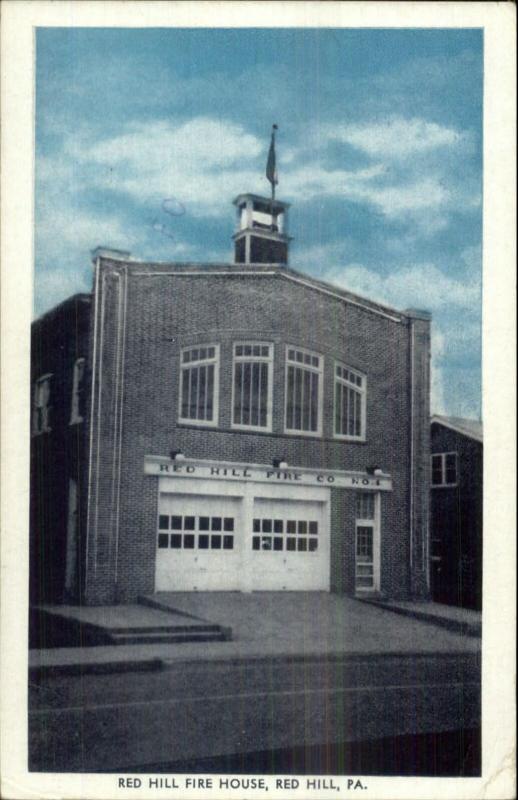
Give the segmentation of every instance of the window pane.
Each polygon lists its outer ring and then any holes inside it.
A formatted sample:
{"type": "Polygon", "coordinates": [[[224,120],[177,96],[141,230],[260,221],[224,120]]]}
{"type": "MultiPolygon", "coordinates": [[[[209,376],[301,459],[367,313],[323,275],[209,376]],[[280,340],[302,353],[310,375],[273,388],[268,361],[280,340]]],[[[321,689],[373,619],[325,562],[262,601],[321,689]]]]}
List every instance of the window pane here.
{"type": "Polygon", "coordinates": [[[302,381],[302,369],[295,369],[294,382],[294,423],[293,428],[296,430],[301,430],[302,426],[302,394],[303,390],[302,381]]]}
{"type": "Polygon", "coordinates": [[[171,528],[174,530],[181,530],[182,528],[182,517],[180,516],[172,516],[171,519],[171,528]]]}
{"type": "Polygon", "coordinates": [[[207,395],[206,393],[207,389],[206,385],[207,371],[207,366],[201,366],[199,369],[199,383],[198,388],[197,409],[198,419],[205,420],[207,417],[207,395]]]}
{"type": "Polygon", "coordinates": [[[222,519],[219,517],[212,517],[211,524],[211,530],[214,531],[221,531],[222,527],[222,519]]]}
{"type": "Polygon", "coordinates": [[[195,538],[193,534],[185,534],[183,538],[183,545],[185,549],[192,549],[194,548],[195,538]]]}
{"type": "Polygon", "coordinates": [[[297,541],[297,550],[300,551],[307,551],[307,540],[303,538],[299,538],[297,541]]]}
{"type": "Polygon", "coordinates": [[[224,518],[224,531],[233,531],[234,529],[234,518],[224,518]]]}
{"type": "Polygon", "coordinates": [[[200,517],[199,520],[199,530],[202,531],[208,531],[209,529],[210,522],[210,518],[208,517],[200,517]]]}
{"type": "Polygon", "coordinates": [[[200,534],[198,538],[198,545],[199,549],[208,549],[209,537],[207,534],[200,534]]]}
{"type": "Polygon", "coordinates": [[[256,536],[254,536],[252,546],[253,544],[253,550],[259,550],[260,548],[260,537],[256,536]]]}
{"type": "Polygon", "coordinates": [[[270,519],[263,519],[262,522],[262,532],[265,533],[271,533],[272,531],[272,520],[270,519]]]}
{"type": "Polygon", "coordinates": [[[223,548],[228,550],[229,549],[233,549],[233,543],[234,537],[230,535],[225,535],[223,538],[223,548]]]}
{"type": "Polygon", "coordinates": [[[250,424],[257,426],[260,424],[259,402],[260,394],[260,376],[261,364],[255,362],[251,365],[252,373],[251,383],[250,418],[250,424]]]}
{"type": "Polygon", "coordinates": [[[295,368],[291,366],[288,368],[287,391],[287,412],[286,417],[288,429],[294,429],[294,403],[295,381],[295,368]]]}
{"type": "Polygon", "coordinates": [[[167,548],[168,546],[169,535],[167,534],[159,534],[158,539],[158,547],[162,549],[163,548],[167,548]]]}
{"type": "Polygon", "coordinates": [[[310,430],[316,432],[318,429],[318,396],[319,376],[315,373],[311,373],[311,407],[310,426],[310,430]]]}
{"type": "Polygon", "coordinates": [[[167,530],[168,529],[169,517],[166,515],[160,515],[159,518],[159,528],[167,530]]]}
{"type": "Polygon", "coordinates": [[[181,534],[172,534],[171,537],[171,542],[170,544],[171,548],[181,548],[182,538],[181,534]]]}
{"type": "Polygon", "coordinates": [[[287,523],[287,533],[292,534],[296,533],[296,521],[294,520],[288,520],[287,523]]]}
{"type": "Polygon", "coordinates": [[[205,418],[208,422],[213,420],[214,400],[214,365],[212,364],[207,367],[207,380],[206,389],[207,397],[206,410],[206,414],[205,418]]]}
{"type": "Polygon", "coordinates": [[[303,535],[307,534],[307,522],[305,521],[299,521],[298,524],[298,533],[303,535]]]}
{"type": "Polygon", "coordinates": [[[301,402],[302,410],[302,429],[306,431],[310,430],[314,430],[313,426],[312,411],[312,379],[315,375],[308,370],[304,370],[302,378],[303,378],[303,386],[301,402]]]}
{"type": "Polygon", "coordinates": [[[318,540],[313,538],[309,539],[309,551],[312,552],[316,551],[318,547],[318,540]]]}
{"type": "Polygon", "coordinates": [[[191,379],[189,403],[189,418],[194,419],[198,419],[198,387],[199,367],[193,367],[190,371],[191,379]]]}
{"type": "Polygon", "coordinates": [[[190,370],[187,369],[182,371],[182,410],[181,414],[183,418],[188,418],[189,408],[189,394],[190,374],[190,370]]]}
{"type": "Polygon", "coordinates": [[[184,530],[194,530],[195,526],[195,517],[193,516],[186,516],[184,519],[184,530]]]}
{"type": "Polygon", "coordinates": [[[267,427],[267,413],[268,391],[268,365],[265,363],[260,363],[260,391],[259,406],[260,410],[259,425],[262,427],[267,427]]]}
{"type": "Polygon", "coordinates": [[[295,551],[296,549],[296,539],[294,538],[289,537],[287,540],[286,545],[286,549],[289,551],[295,551]]]}
{"type": "Polygon", "coordinates": [[[275,537],[274,540],[274,550],[277,551],[281,551],[283,548],[283,539],[280,537],[275,537]]]}
{"type": "Polygon", "coordinates": [[[222,538],[221,535],[212,535],[211,538],[211,549],[221,549],[222,538]]]}
{"type": "Polygon", "coordinates": [[[318,533],[318,522],[314,521],[310,521],[309,524],[309,531],[310,535],[317,535],[318,533]]]}
{"type": "Polygon", "coordinates": [[[234,393],[234,413],[233,422],[238,425],[243,424],[242,413],[242,404],[243,382],[243,365],[241,362],[237,362],[235,366],[234,393]]]}
{"type": "Polygon", "coordinates": [[[274,533],[282,533],[283,531],[283,521],[281,520],[274,520],[274,533]]]}
{"type": "Polygon", "coordinates": [[[253,522],[253,532],[260,532],[261,528],[261,523],[260,519],[254,519],[253,522]]]}

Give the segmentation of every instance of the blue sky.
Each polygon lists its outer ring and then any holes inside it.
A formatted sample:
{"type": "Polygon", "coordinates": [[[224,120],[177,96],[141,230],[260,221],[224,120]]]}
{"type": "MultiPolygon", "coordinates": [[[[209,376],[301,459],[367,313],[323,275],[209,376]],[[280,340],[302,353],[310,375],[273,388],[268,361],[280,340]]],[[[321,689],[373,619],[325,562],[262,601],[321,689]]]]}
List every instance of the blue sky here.
{"type": "Polygon", "coordinates": [[[231,201],[239,192],[269,193],[264,172],[272,122],[278,123],[278,197],[290,201],[291,266],[397,308],[422,307],[433,313],[432,411],[475,418],[480,416],[482,176],[482,32],[477,29],[192,29],[118,29],[52,28],[37,31],[36,85],[35,314],[39,315],[74,292],[91,290],[90,250],[99,244],[129,250],[136,258],[178,261],[231,261],[234,212],[231,201]]]}

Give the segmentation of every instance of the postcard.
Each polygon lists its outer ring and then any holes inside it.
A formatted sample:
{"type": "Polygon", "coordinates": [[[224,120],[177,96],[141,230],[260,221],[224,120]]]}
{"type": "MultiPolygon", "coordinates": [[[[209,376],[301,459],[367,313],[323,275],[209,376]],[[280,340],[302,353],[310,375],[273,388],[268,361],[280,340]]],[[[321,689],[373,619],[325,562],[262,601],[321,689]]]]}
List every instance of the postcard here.
{"type": "Polygon", "coordinates": [[[468,3],[274,3],[44,2],[5,2],[2,35],[2,372],[2,795],[8,798],[405,798],[510,798],[515,794],[514,423],[515,284],[514,5],[468,3]]]}

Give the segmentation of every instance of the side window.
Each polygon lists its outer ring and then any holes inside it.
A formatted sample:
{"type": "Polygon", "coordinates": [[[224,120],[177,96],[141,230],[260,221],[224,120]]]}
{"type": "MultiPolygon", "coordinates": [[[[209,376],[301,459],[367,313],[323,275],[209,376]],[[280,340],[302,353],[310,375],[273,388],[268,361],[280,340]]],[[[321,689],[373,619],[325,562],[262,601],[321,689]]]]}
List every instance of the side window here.
{"type": "Polygon", "coordinates": [[[273,348],[272,344],[242,342],[234,344],[233,373],[233,393],[232,426],[242,428],[256,428],[269,431],[272,427],[272,386],[273,348]]]}
{"type": "Polygon", "coordinates": [[[322,402],[323,380],[323,357],[315,353],[288,347],[286,357],[286,390],[285,431],[291,433],[304,433],[312,435],[320,435],[322,430],[322,402]]]}
{"type": "Polygon", "coordinates": [[[366,433],[366,376],[342,364],[336,363],[335,368],[335,402],[334,409],[335,415],[334,432],[336,437],[354,440],[364,440],[366,433]]]}
{"type": "Polygon", "coordinates": [[[432,486],[436,487],[441,486],[455,486],[458,480],[457,453],[453,452],[445,453],[432,454],[431,459],[431,468],[432,486]]]}
{"type": "Polygon", "coordinates": [[[84,384],[85,358],[78,358],[74,364],[71,409],[70,425],[77,424],[83,422],[84,416],[84,384]]]}
{"type": "Polygon", "coordinates": [[[50,420],[50,416],[51,408],[50,403],[52,374],[46,374],[37,379],[34,386],[33,405],[33,416],[32,431],[33,435],[37,435],[51,431],[50,420]]]}
{"type": "Polygon", "coordinates": [[[179,420],[201,425],[216,425],[218,420],[219,386],[219,345],[202,345],[195,347],[182,349],[181,354],[179,409],[179,420]]]}

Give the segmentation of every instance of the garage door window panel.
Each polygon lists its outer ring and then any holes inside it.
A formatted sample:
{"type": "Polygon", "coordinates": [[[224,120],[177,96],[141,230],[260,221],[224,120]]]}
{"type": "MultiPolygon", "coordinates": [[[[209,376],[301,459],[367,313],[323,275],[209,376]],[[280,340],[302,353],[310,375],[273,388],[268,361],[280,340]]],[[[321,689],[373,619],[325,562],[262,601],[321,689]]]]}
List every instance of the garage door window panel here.
{"type": "Polygon", "coordinates": [[[288,520],[264,518],[254,518],[253,523],[253,534],[263,534],[254,536],[252,542],[252,549],[277,552],[285,550],[292,552],[316,552],[318,548],[318,522],[314,520],[288,520]]]}
{"type": "Polygon", "coordinates": [[[183,349],[181,353],[181,377],[180,398],[179,421],[203,425],[216,425],[218,416],[218,405],[219,345],[211,345],[202,347],[183,349]]]}
{"type": "Polygon", "coordinates": [[[231,517],[214,517],[187,515],[159,515],[158,522],[158,549],[168,548],[192,550],[196,549],[205,550],[209,549],[218,550],[234,550],[235,519],[231,517]],[[164,533],[164,531],[172,531],[172,534],[164,533]],[[220,534],[223,529],[225,535],[220,534]]]}

